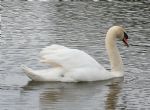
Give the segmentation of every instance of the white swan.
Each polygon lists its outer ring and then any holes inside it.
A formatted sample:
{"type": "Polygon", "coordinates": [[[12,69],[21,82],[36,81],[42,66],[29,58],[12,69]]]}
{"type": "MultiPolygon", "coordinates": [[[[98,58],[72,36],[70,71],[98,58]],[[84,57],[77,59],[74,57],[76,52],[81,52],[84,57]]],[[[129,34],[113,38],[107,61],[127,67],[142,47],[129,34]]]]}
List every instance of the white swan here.
{"type": "Polygon", "coordinates": [[[110,60],[111,68],[111,72],[108,71],[89,55],[86,53],[80,50],[76,49],[72,49],[59,45],[52,45],[45,48],[40,52],[41,58],[41,62],[43,62],[51,65],[51,69],[37,70],[33,70],[27,67],[22,65],[22,67],[28,77],[36,81],[51,81],[70,82],[89,81],[93,81],[104,80],[109,79],[115,77],[121,77],[124,75],[123,72],[123,65],[121,57],[118,50],[116,46],[116,38],[120,39],[124,42],[126,46],[128,46],[128,42],[127,41],[128,37],[123,28],[119,26],[113,26],[108,30],[105,41],[107,52],[110,60]]]}

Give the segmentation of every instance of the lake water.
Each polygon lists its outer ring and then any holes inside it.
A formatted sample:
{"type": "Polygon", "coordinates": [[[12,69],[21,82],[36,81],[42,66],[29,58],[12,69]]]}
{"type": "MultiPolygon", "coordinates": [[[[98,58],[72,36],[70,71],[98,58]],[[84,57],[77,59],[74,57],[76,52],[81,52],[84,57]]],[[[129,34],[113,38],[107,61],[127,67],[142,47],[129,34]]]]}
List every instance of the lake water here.
{"type": "Polygon", "coordinates": [[[3,110],[150,110],[150,2],[146,0],[143,2],[139,0],[132,1],[128,0],[116,1],[118,0],[112,0],[95,2],[91,0],[81,0],[66,1],[50,0],[43,2],[39,1],[3,0],[1,3],[1,15],[2,19],[1,26],[2,24],[0,42],[0,109],[3,110]],[[119,48],[124,62],[125,74],[124,78],[114,79],[106,81],[74,83],[63,83],[55,82],[51,83],[33,82],[24,74],[20,67],[21,64],[25,64],[34,69],[49,67],[48,65],[44,65],[38,62],[40,49],[48,45],[55,44],[65,45],[66,46],[83,50],[92,56],[106,68],[110,70],[109,62],[105,51],[104,42],[106,32],[109,27],[114,25],[122,25],[126,30],[129,37],[129,48],[123,46],[121,42],[118,43],[119,48]]]}

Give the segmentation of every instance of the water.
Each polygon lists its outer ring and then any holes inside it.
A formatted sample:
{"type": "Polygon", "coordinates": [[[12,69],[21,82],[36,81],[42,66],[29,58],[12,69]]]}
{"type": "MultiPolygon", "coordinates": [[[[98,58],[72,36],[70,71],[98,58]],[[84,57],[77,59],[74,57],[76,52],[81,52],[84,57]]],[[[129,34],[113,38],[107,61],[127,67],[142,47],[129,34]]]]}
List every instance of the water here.
{"type": "Polygon", "coordinates": [[[141,1],[102,1],[96,2],[88,0],[81,1],[77,0],[71,1],[64,1],[51,0],[43,2],[37,1],[21,1],[17,0],[11,1],[5,0],[7,1],[1,1],[2,27],[0,41],[0,106],[1,110],[79,110],[150,110],[150,34],[150,5],[148,1],[143,2],[141,1]],[[118,43],[125,67],[125,74],[124,78],[103,81],[83,83],[53,83],[31,82],[29,78],[25,76],[23,72],[20,68],[20,64],[25,64],[35,69],[48,67],[45,64],[44,66],[37,61],[39,57],[38,55],[41,49],[42,48],[48,45],[55,44],[59,44],[83,50],[92,56],[106,68],[109,70],[109,62],[105,51],[104,42],[105,34],[108,28],[113,25],[120,25],[124,26],[128,34],[130,47],[128,48],[124,47],[122,43],[118,43]]]}

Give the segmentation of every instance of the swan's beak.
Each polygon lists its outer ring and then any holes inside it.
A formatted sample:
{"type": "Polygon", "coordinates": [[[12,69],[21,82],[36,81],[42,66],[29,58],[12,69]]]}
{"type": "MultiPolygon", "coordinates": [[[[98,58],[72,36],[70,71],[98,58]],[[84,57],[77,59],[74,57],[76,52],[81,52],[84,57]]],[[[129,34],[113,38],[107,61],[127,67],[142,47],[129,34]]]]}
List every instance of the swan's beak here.
{"type": "Polygon", "coordinates": [[[125,45],[125,46],[129,47],[128,40],[128,38],[127,40],[124,36],[123,41],[125,45]]]}
{"type": "Polygon", "coordinates": [[[124,31],[124,36],[123,40],[122,40],[127,47],[129,47],[128,40],[128,36],[124,31]]]}

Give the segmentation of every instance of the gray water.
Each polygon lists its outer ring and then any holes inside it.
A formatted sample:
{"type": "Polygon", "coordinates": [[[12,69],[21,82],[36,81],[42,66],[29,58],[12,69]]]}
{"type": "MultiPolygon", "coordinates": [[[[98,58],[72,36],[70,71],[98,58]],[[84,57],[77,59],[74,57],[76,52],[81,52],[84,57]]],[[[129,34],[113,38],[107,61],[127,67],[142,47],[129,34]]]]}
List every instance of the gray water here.
{"type": "Polygon", "coordinates": [[[2,19],[1,26],[2,24],[0,42],[0,110],[150,110],[150,4],[145,0],[145,2],[137,1],[106,1],[93,2],[92,0],[85,0],[81,1],[77,0],[64,2],[56,0],[50,0],[46,2],[34,1],[22,1],[16,0],[12,1],[7,0],[5,1],[1,1],[1,15],[2,19]],[[117,42],[124,62],[125,74],[124,78],[114,79],[106,81],[74,83],[66,83],[52,82],[54,83],[33,82],[24,74],[20,67],[21,64],[25,64],[34,69],[47,68],[49,65],[44,65],[38,62],[40,50],[46,46],[53,44],[58,44],[83,50],[93,57],[107,69],[110,70],[109,62],[105,51],[104,42],[105,35],[109,27],[115,25],[122,25],[127,31],[129,38],[129,48],[123,46],[122,42],[117,42]]]}

